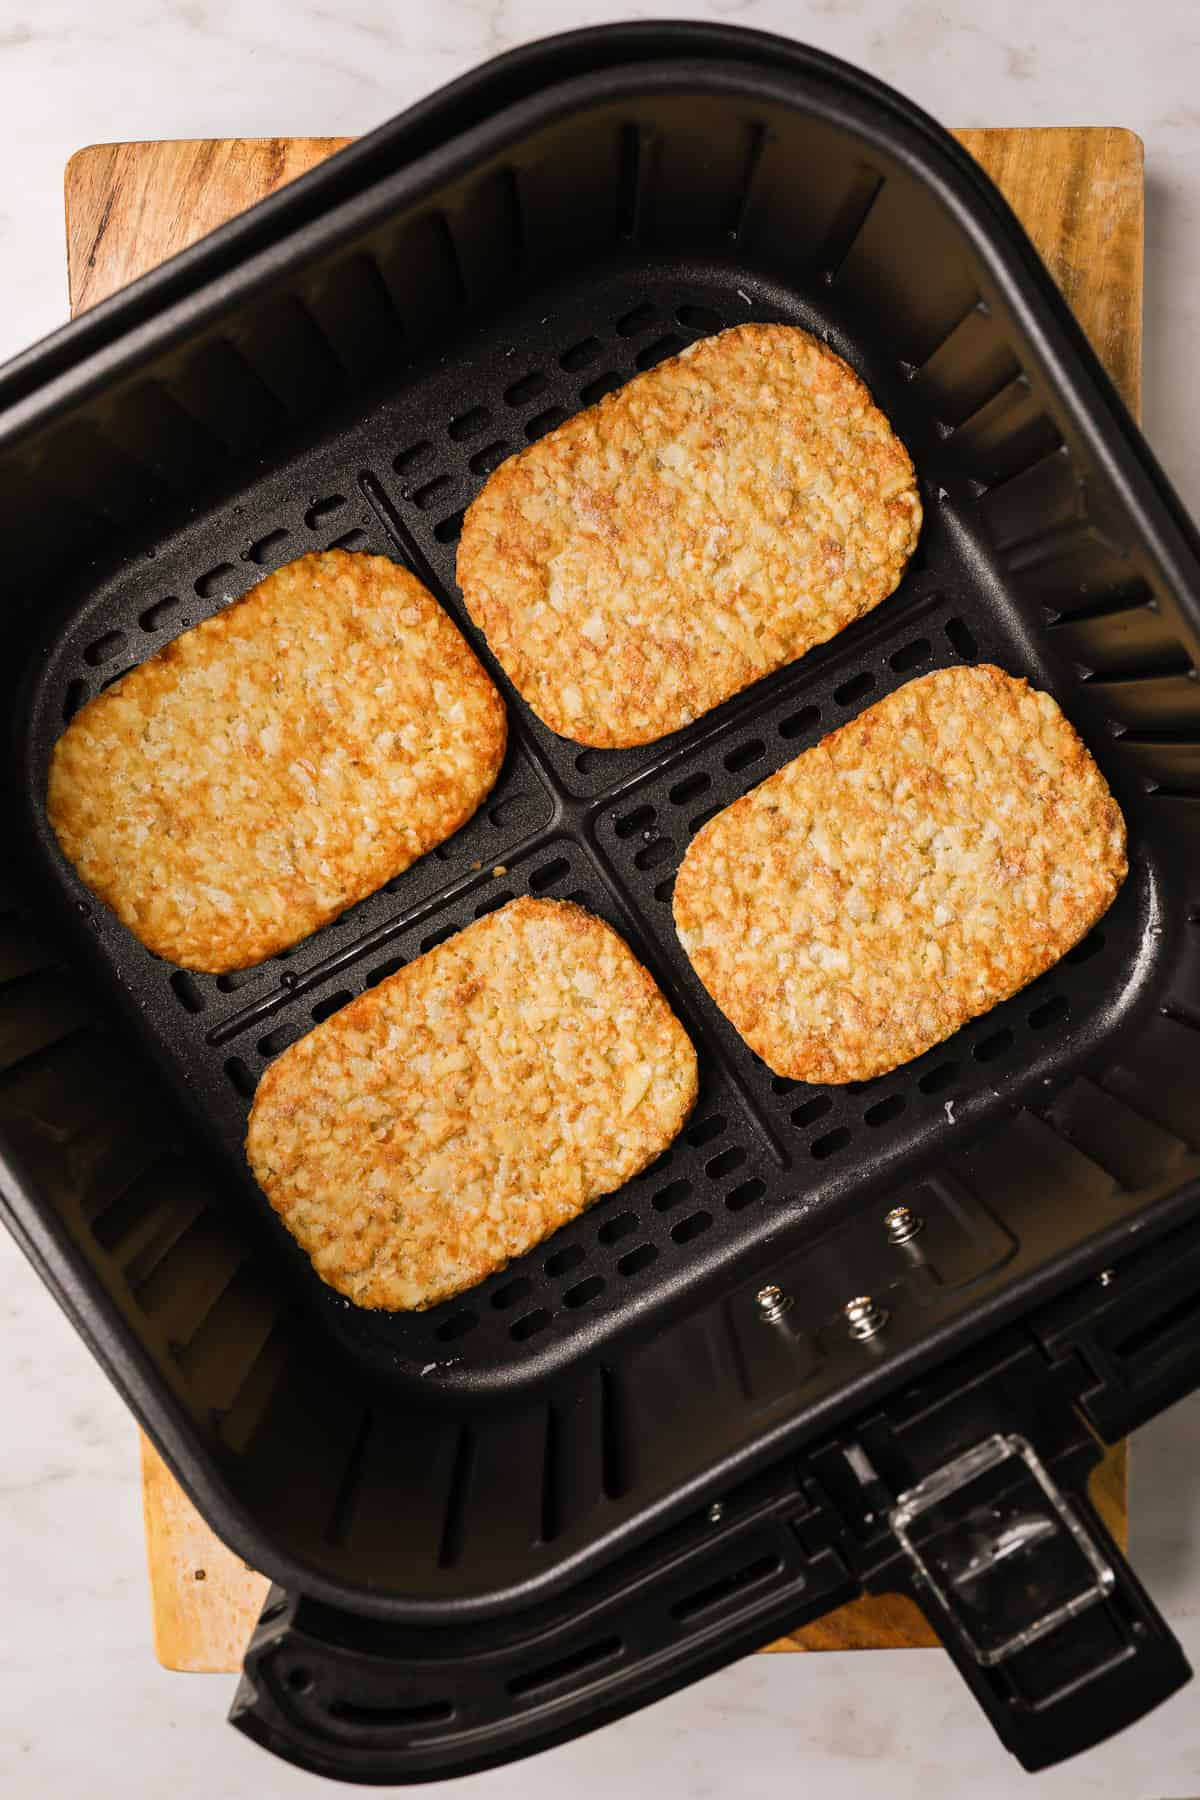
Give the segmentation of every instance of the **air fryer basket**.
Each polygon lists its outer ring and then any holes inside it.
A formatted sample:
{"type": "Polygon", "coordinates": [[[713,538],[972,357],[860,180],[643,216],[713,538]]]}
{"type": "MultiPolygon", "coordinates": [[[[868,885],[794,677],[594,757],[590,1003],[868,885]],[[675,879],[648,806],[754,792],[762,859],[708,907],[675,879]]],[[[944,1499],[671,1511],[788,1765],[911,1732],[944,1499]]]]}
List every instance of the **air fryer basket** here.
{"type": "Polygon", "coordinates": [[[821,54],[740,30],[654,25],[573,34],[504,58],[425,103],[40,346],[0,375],[0,495],[12,556],[4,573],[15,733],[6,800],[14,895],[0,941],[0,1172],[15,1233],[219,1533],[279,1583],[252,1649],[237,1722],[281,1754],[349,1779],[414,1780],[501,1760],[621,1712],[868,1586],[912,1586],[1010,1746],[1033,1767],[1102,1737],[1179,1684],[1186,1665],[1087,1504],[1095,1429],[1111,1438],[1192,1386],[1200,1371],[1194,1276],[1200,1046],[1200,612],[1196,537],[1006,206],[950,138],[896,96],[821,54]],[[85,698],[286,559],[332,543],[390,554],[422,575],[490,662],[453,583],[461,511],[502,457],[697,336],[745,319],[786,319],[820,333],[862,373],[915,457],[928,523],[898,594],[840,637],[665,742],[619,753],[582,750],[542,729],[504,681],[512,743],[497,790],[464,832],[296,950],[240,975],[193,976],[154,959],[96,904],[56,853],[41,804],[51,743],[85,698]],[[866,704],[928,668],[986,658],[1055,692],[1104,767],[1130,823],[1131,875],[1113,910],[1082,945],[1030,988],[895,1075],[834,1090],[774,1080],[716,1012],[694,978],[669,925],[673,872],[699,823],[866,704]],[[652,969],[701,1049],[702,1098],[682,1138],[651,1170],[462,1300],[411,1317],[360,1313],[319,1284],[248,1178],[240,1150],[250,1096],[266,1062],[345,1000],[516,893],[571,895],[612,921],[652,969]],[[1019,1503],[1056,1553],[1025,1585],[1044,1602],[999,1656],[987,1636],[1004,1610],[973,1567],[956,1587],[938,1561],[983,1495],[997,1518],[1019,1503]],[[874,1302],[855,1337],[843,1309],[860,1294],[874,1302]]]}

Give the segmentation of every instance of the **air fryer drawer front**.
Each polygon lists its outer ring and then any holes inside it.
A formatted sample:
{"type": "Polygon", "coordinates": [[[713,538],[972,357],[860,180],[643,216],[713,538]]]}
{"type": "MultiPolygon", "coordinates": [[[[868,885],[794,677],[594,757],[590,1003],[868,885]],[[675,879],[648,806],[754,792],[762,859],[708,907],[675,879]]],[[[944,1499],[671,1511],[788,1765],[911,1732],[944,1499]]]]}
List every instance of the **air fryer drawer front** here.
{"type": "Polygon", "coordinates": [[[404,1632],[272,1589],[251,1645],[230,1718],[235,1726],[276,1754],[321,1774],[380,1784],[447,1778],[545,1748],[636,1708],[865,1592],[906,1594],[925,1612],[1006,1747],[1032,1772],[1096,1745],[1158,1705],[1191,1677],[1182,1651],[1099,1519],[1086,1488],[1101,1451],[1082,1415],[1119,1417],[1121,1430],[1143,1422],[1179,1388],[1200,1378],[1200,1347],[1179,1330],[1200,1289],[1200,1225],[1191,1225],[1086,1284],[1030,1321],[848,1425],[832,1438],[709,1501],[673,1530],[547,1605],[493,1625],[404,1632]]]}

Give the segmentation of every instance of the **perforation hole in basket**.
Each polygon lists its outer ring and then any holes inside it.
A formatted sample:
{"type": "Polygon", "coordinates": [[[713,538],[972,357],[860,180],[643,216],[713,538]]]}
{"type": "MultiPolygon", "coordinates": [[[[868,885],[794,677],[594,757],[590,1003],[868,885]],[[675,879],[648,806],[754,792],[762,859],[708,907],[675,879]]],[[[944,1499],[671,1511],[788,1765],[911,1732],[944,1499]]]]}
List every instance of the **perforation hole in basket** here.
{"type": "Polygon", "coordinates": [[[748,740],[727,752],[723,759],[725,769],[731,773],[739,772],[758,760],[765,754],[765,741],[756,737],[748,740]]]}
{"type": "Polygon", "coordinates": [[[839,685],[834,691],[834,700],[839,706],[848,707],[857,703],[871,693],[875,686],[875,676],[869,671],[864,671],[839,685]]]}
{"type": "Polygon", "coordinates": [[[178,970],[171,975],[169,985],[175,997],[187,1013],[194,1015],[204,1010],[205,1002],[203,992],[194,977],[186,971],[178,970]]]}
{"type": "Polygon", "coordinates": [[[488,408],[481,406],[475,406],[452,418],[447,427],[447,432],[451,439],[457,442],[465,442],[482,433],[491,422],[492,414],[488,408]]]}
{"type": "Polygon", "coordinates": [[[593,405],[622,385],[623,379],[619,372],[609,370],[597,377],[579,390],[579,399],[583,406],[593,405]]]}
{"type": "Polygon", "coordinates": [[[231,599],[244,577],[240,577],[234,565],[230,563],[221,563],[198,577],[193,584],[195,593],[203,599],[221,598],[231,599]]]}
{"type": "Polygon", "coordinates": [[[771,1077],[770,1085],[773,1093],[780,1096],[786,1095],[794,1091],[800,1084],[796,1079],[775,1075],[771,1077]]]}
{"type": "Polygon", "coordinates": [[[687,1143],[694,1148],[699,1148],[718,1137],[726,1129],[727,1123],[725,1116],[719,1113],[713,1113],[688,1126],[684,1134],[687,1143]]]}
{"type": "Polygon", "coordinates": [[[580,341],[563,352],[558,359],[560,367],[568,373],[576,373],[592,365],[603,352],[603,343],[594,335],[580,341]]]}
{"type": "Polygon", "coordinates": [[[638,1174],[633,1177],[634,1182],[640,1184],[650,1184],[670,1166],[674,1157],[673,1147],[668,1147],[638,1174]]]}
{"type": "Polygon", "coordinates": [[[215,985],[221,993],[232,993],[262,978],[264,971],[261,967],[231,971],[217,977],[215,985]]]}
{"type": "Polygon", "coordinates": [[[1065,955],[1064,961],[1076,965],[1087,961],[1102,951],[1105,946],[1105,935],[1100,929],[1094,929],[1065,955]]]}
{"type": "Polygon", "coordinates": [[[750,1177],[731,1190],[725,1197],[725,1207],[731,1212],[736,1213],[745,1209],[763,1196],[766,1191],[766,1184],[759,1177],[750,1177]]]}
{"type": "Polygon", "coordinates": [[[694,332],[707,334],[719,331],[722,327],[724,322],[719,314],[710,308],[685,302],[676,309],[675,317],[679,323],[694,332]]]}
{"type": "Polygon", "coordinates": [[[436,476],[413,491],[410,497],[413,504],[420,510],[429,510],[435,502],[451,485],[452,477],[444,473],[436,476]]]}
{"type": "Polygon", "coordinates": [[[928,1071],[918,1079],[918,1088],[923,1094],[931,1095],[944,1091],[956,1082],[960,1073],[958,1062],[949,1059],[928,1071]]]}
{"type": "Polygon", "coordinates": [[[552,406],[531,417],[526,423],[524,428],[526,437],[531,442],[541,437],[565,421],[568,416],[567,410],[559,406],[552,406]]]}
{"type": "Polygon", "coordinates": [[[636,367],[643,371],[676,354],[684,348],[684,340],[674,333],[667,334],[644,347],[635,358],[636,367]]]}
{"type": "Polygon", "coordinates": [[[714,1217],[708,1210],[700,1209],[677,1223],[671,1229],[670,1234],[672,1241],[678,1245],[683,1245],[697,1238],[710,1228],[714,1217]]]}
{"type": "Polygon", "coordinates": [[[352,996],[351,991],[342,989],[328,996],[312,1006],[310,1016],[314,1023],[319,1023],[328,1018],[351,1000],[352,996]]]}
{"type": "Polygon", "coordinates": [[[369,539],[367,533],[361,529],[356,528],[349,531],[331,541],[327,548],[331,550],[341,550],[351,552],[359,552],[365,550],[369,544],[369,539]]]}
{"type": "Polygon", "coordinates": [[[869,1127],[877,1129],[899,1117],[905,1111],[907,1103],[905,1097],[900,1094],[892,1094],[867,1108],[864,1114],[864,1121],[869,1127]]]}
{"type": "Polygon", "coordinates": [[[675,846],[671,839],[664,837],[658,837],[642,847],[634,856],[635,867],[643,871],[649,871],[672,859],[675,854],[675,846]]]}
{"type": "Polygon", "coordinates": [[[945,634],[953,650],[965,661],[974,661],[978,656],[978,645],[968,626],[962,619],[956,617],[946,621],[944,628],[945,634]]]}
{"type": "Polygon", "coordinates": [[[507,1310],[527,1298],[533,1290],[533,1282],[527,1277],[518,1277],[497,1289],[491,1296],[491,1305],[498,1310],[507,1310]]]}
{"type": "Polygon", "coordinates": [[[614,825],[615,836],[624,840],[638,833],[647,831],[655,824],[656,812],[652,806],[642,805],[630,813],[619,816],[614,825]]]}
{"type": "Polygon", "coordinates": [[[619,318],[616,323],[616,329],[619,335],[626,337],[638,335],[649,328],[659,316],[656,307],[647,301],[634,307],[619,318]]]}
{"type": "Polygon", "coordinates": [[[68,723],[89,699],[90,692],[88,683],[79,677],[69,682],[64,692],[61,710],[61,716],[64,723],[68,723]]]}
{"type": "Polygon", "coordinates": [[[436,1328],[434,1335],[441,1342],[453,1342],[467,1335],[476,1328],[479,1322],[478,1315],[470,1309],[463,1309],[451,1315],[436,1328]]]}
{"type": "Polygon", "coordinates": [[[1066,996],[1054,995],[1032,1009],[1027,1016],[1027,1022],[1031,1029],[1038,1031],[1044,1030],[1066,1019],[1070,1013],[1070,1003],[1066,996]]]}
{"type": "Polygon", "coordinates": [[[473,918],[480,919],[493,912],[497,911],[516,897],[515,892],[508,888],[499,888],[490,892],[473,907],[473,918]]]}
{"type": "Polygon", "coordinates": [[[820,708],[815,705],[808,705],[787,716],[777,726],[779,736],[786,740],[791,740],[807,733],[820,722],[820,708]]]}
{"type": "Polygon", "coordinates": [[[525,1315],[510,1326],[510,1335],[516,1342],[524,1342],[541,1332],[550,1323],[551,1315],[545,1308],[539,1308],[525,1315]]]}
{"type": "Polygon", "coordinates": [[[460,538],[465,509],[461,508],[440,521],[434,528],[433,534],[436,541],[443,544],[455,542],[460,538]]]}
{"type": "Polygon", "coordinates": [[[174,621],[180,610],[180,602],[176,596],[168,596],[143,611],[139,616],[138,622],[141,629],[147,633],[156,632],[174,621]]]}
{"type": "Polygon", "coordinates": [[[1004,1027],[974,1045],[973,1054],[975,1061],[986,1064],[1003,1056],[1012,1048],[1015,1042],[1015,1036],[1011,1029],[1004,1027]]]}
{"type": "MultiPolygon", "coordinates": [[[[329,523],[347,504],[345,497],[336,493],[313,501],[305,512],[304,521],[308,530],[314,532],[323,532],[329,523]]],[[[422,445],[413,448],[423,451],[431,450],[432,446],[427,441],[422,445]]],[[[394,458],[394,467],[399,468],[402,456],[407,453],[401,453],[401,457],[394,458]]]]}
{"type": "Polygon", "coordinates": [[[693,1184],[687,1178],[678,1178],[657,1191],[651,1198],[651,1204],[655,1211],[662,1213],[672,1210],[690,1196],[693,1184]]]}
{"type": "Polygon", "coordinates": [[[676,877],[676,870],[672,872],[654,885],[653,892],[655,900],[661,903],[669,902],[672,898],[676,877]]]}
{"type": "MultiPolygon", "coordinates": [[[[418,471],[429,463],[434,453],[434,444],[427,438],[416,442],[397,453],[393,460],[393,469],[398,475],[407,476],[418,471]]],[[[314,523],[310,528],[319,529],[314,523]]]]}
{"type": "Polygon", "coordinates": [[[594,1273],[564,1292],[563,1301],[568,1308],[577,1309],[585,1305],[602,1293],[606,1285],[604,1278],[594,1273]]]}
{"type": "Polygon", "coordinates": [[[302,1022],[292,1021],[279,1026],[259,1039],[256,1046],[259,1054],[265,1058],[274,1058],[304,1035],[308,1027],[302,1022]]]}
{"type": "Polygon", "coordinates": [[[226,1076],[236,1092],[243,1098],[249,1098],[253,1096],[256,1086],[256,1080],[248,1065],[242,1058],[234,1056],[227,1059],[223,1065],[226,1076]]]}
{"type": "Polygon", "coordinates": [[[406,958],[397,954],[368,972],[364,984],[365,988],[372,988],[396,973],[406,965],[406,958]]]}
{"type": "Polygon", "coordinates": [[[540,371],[534,370],[512,383],[504,392],[504,399],[507,405],[514,408],[523,406],[545,392],[549,386],[548,378],[540,371]]]}
{"type": "Polygon", "coordinates": [[[128,664],[113,671],[107,675],[100,685],[101,692],[112,686],[132,671],[136,664],[128,664]]]}
{"type": "Polygon", "coordinates": [[[747,1152],[742,1146],[734,1145],[722,1150],[705,1164],[705,1173],[710,1179],[718,1180],[733,1172],[747,1160],[747,1152]]]}
{"type": "Polygon", "coordinates": [[[473,454],[469,460],[469,469],[476,475],[488,475],[502,463],[510,453],[512,446],[503,440],[495,440],[473,454]]]}
{"type": "Polygon", "coordinates": [[[813,1141],[810,1147],[810,1153],[816,1160],[826,1160],[848,1146],[852,1138],[852,1134],[849,1128],[843,1126],[836,1128],[813,1141]]]}
{"type": "Polygon", "coordinates": [[[586,1253],[581,1245],[573,1244],[564,1247],[547,1258],[544,1264],[544,1271],[547,1278],[554,1280],[560,1279],[584,1261],[586,1253]]]}
{"type": "Polygon", "coordinates": [[[420,950],[422,954],[427,953],[454,936],[459,928],[455,923],[448,923],[436,929],[420,941],[420,950]]]}
{"type": "Polygon", "coordinates": [[[631,1211],[624,1211],[605,1221],[597,1230],[597,1240],[607,1246],[615,1243],[637,1231],[639,1223],[638,1215],[631,1211]]]}
{"type": "Polygon", "coordinates": [[[802,1129],[816,1122],[832,1110],[833,1102],[828,1095],[820,1094],[794,1108],[790,1115],[793,1125],[802,1129]]]}
{"type": "Polygon", "coordinates": [[[261,566],[275,560],[283,545],[287,543],[291,533],[282,527],[268,533],[251,544],[243,555],[243,560],[261,566]]]}
{"type": "Polygon", "coordinates": [[[622,1276],[629,1277],[650,1266],[657,1258],[658,1252],[656,1246],[649,1242],[643,1242],[618,1259],[617,1268],[622,1276]]]}
{"type": "Polygon", "coordinates": [[[690,833],[694,835],[710,820],[723,810],[724,802],[717,800],[689,819],[688,826],[690,833]]]}
{"type": "Polygon", "coordinates": [[[931,655],[931,644],[929,639],[923,637],[915,640],[897,650],[889,658],[890,667],[897,673],[905,673],[918,666],[931,655]]]}
{"type": "Polygon", "coordinates": [[[541,894],[553,887],[570,874],[570,862],[564,857],[557,857],[547,863],[541,865],[530,873],[529,880],[530,891],[535,894],[541,894]]]}
{"type": "Polygon", "coordinates": [[[669,790],[668,796],[672,804],[680,806],[685,805],[707,792],[712,784],[712,778],[708,773],[701,771],[692,774],[674,784],[669,790]]]}
{"type": "Polygon", "coordinates": [[[114,629],[95,640],[86,647],[83,654],[86,662],[95,667],[108,663],[125,649],[128,640],[124,631],[114,629]]]}
{"type": "Polygon", "coordinates": [[[586,776],[595,773],[603,764],[604,752],[592,749],[583,749],[575,755],[574,764],[578,773],[586,776]]]}

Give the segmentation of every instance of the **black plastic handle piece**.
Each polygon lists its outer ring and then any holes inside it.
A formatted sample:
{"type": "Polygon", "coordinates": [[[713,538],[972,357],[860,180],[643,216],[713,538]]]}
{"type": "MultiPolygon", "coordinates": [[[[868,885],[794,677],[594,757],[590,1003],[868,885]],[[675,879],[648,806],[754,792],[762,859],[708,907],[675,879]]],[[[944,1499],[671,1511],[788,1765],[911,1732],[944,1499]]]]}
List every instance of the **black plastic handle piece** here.
{"type": "MultiPolygon", "coordinates": [[[[1080,1613],[1003,1665],[989,1669],[978,1664],[926,1593],[920,1597],[922,1607],[1007,1748],[1028,1772],[1040,1771],[1104,1742],[1157,1707],[1190,1680],[1192,1672],[1179,1643],[1116,1548],[1108,1544],[1115,1581],[1103,1602],[1080,1613]]],[[[1094,1519],[1091,1523],[1103,1542],[1103,1530],[1094,1519]]]]}
{"type": "Polygon", "coordinates": [[[908,1594],[926,1615],[1005,1745],[1028,1771],[1040,1770],[1102,1742],[1170,1697],[1192,1674],[1183,1652],[1091,1506],[1086,1485],[1102,1451],[1084,1416],[1103,1429],[1139,1423],[1192,1384],[1200,1224],[1180,1233],[1172,1255],[1134,1256],[1048,1309],[1026,1328],[1000,1334],[795,1460],[780,1464],[603,1572],[518,1616],[457,1627],[401,1628],[273,1590],[250,1646],[231,1722],[281,1758],[338,1780],[399,1785],[469,1773],[549,1747],[638,1708],[864,1592],[908,1594]]]}
{"type": "Polygon", "coordinates": [[[1043,1311],[1035,1322],[1036,1336],[1053,1362],[1061,1365],[1089,1422],[1107,1442],[1113,1443],[1200,1386],[1200,1218],[1196,1218],[1110,1269],[1043,1311]]]}
{"type": "MultiPolygon", "coordinates": [[[[1005,1744],[1027,1770],[1037,1771],[1097,1745],[1172,1696],[1192,1675],[1182,1649],[1104,1527],[1088,1497],[1088,1478],[1101,1459],[1101,1444],[1081,1417],[1078,1394],[1094,1387],[1070,1348],[1064,1326],[1051,1351],[1042,1336],[1014,1333],[988,1344],[924,1389],[916,1389],[815,1455],[817,1475],[847,1528],[839,1549],[870,1592],[906,1592],[924,1612],[1005,1744]]],[[[1117,1278],[1096,1288],[1106,1300],[1117,1278]]]]}
{"type": "Polygon", "coordinates": [[[996,1435],[966,1453],[901,1500],[889,1519],[912,1570],[908,1590],[927,1616],[1004,1743],[1028,1772],[1039,1771],[1100,1743],[1166,1700],[1192,1673],[1179,1645],[1085,1498],[1060,1492],[1030,1445],[1020,1437],[996,1435]]]}

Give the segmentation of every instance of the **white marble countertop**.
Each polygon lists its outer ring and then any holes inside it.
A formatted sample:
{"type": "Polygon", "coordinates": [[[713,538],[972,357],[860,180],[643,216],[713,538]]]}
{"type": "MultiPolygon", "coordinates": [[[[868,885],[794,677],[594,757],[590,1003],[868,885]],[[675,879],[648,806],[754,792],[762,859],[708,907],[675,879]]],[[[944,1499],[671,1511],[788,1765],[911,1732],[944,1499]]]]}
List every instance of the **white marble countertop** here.
{"type": "MultiPolygon", "coordinates": [[[[544,0],[109,0],[4,0],[0,7],[0,132],[10,173],[0,200],[0,356],[13,353],[66,317],[61,182],[67,156],[84,144],[118,138],[358,133],[490,54],[560,28],[614,18],[707,16],[790,33],[866,66],[953,125],[1097,123],[1134,127],[1147,144],[1146,417],[1150,439],[1192,509],[1200,507],[1200,9],[1195,0],[987,0],[654,0],[633,8],[544,0]]],[[[150,1652],[134,1425],[9,1239],[0,1233],[0,1412],[6,1432],[0,1476],[0,1792],[9,1800],[88,1794],[92,1800],[271,1800],[317,1792],[318,1782],[273,1762],[222,1724],[233,1679],[166,1675],[150,1652]]],[[[440,1789],[495,1800],[658,1793],[668,1800],[764,1799],[796,1788],[840,1800],[885,1790],[889,1800],[1008,1800],[1023,1784],[939,1652],[752,1658],[628,1721],[518,1767],[440,1789]]],[[[1197,1662],[1200,1658],[1200,1404],[1186,1405],[1137,1436],[1133,1462],[1133,1560],[1197,1662]]],[[[1200,1685],[1194,1685],[1148,1721],[1027,1790],[1069,1800],[1182,1800],[1200,1793],[1200,1685]]]]}

